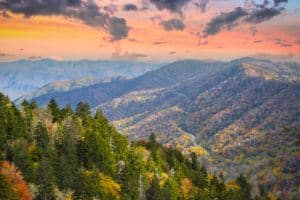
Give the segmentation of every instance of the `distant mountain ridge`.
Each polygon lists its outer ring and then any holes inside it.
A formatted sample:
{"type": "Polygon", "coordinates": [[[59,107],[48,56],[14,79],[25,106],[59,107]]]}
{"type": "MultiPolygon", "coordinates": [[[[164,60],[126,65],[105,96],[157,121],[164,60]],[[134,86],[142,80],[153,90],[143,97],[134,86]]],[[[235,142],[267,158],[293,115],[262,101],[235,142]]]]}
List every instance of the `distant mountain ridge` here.
{"type": "Polygon", "coordinates": [[[250,179],[263,184],[276,192],[295,192],[298,184],[299,177],[296,172],[300,170],[300,150],[297,144],[300,138],[300,65],[296,63],[276,63],[269,61],[250,58],[243,58],[227,62],[221,62],[189,60],[178,61],[149,72],[135,78],[101,83],[66,91],[54,91],[32,98],[42,105],[46,105],[52,97],[62,106],[68,104],[75,106],[80,101],[88,102],[94,110],[101,109],[104,113],[120,131],[134,139],[145,139],[151,132],[156,132],[161,142],[174,145],[184,150],[195,151],[195,145],[205,161],[209,160],[206,165],[211,165],[211,169],[220,170],[230,175],[242,172],[257,175],[250,179]]]}
{"type": "Polygon", "coordinates": [[[130,61],[114,61],[96,60],[94,61],[90,60],[68,61],[60,61],[49,59],[43,59],[41,60],[22,60],[10,62],[0,62],[0,79],[1,83],[0,87],[0,91],[8,95],[13,99],[29,93],[49,83],[60,80],[67,80],[84,78],[88,77],[97,79],[102,78],[125,76],[129,78],[135,77],[145,73],[146,72],[158,68],[161,64],[130,61]]]}

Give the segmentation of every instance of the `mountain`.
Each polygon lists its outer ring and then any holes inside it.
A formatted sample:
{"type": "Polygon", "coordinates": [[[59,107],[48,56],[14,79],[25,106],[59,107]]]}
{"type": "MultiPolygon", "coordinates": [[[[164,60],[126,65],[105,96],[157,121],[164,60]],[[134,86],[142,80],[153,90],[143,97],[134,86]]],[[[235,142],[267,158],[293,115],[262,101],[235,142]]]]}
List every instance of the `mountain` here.
{"type": "Polygon", "coordinates": [[[208,73],[213,73],[217,70],[222,67],[223,64],[221,62],[213,63],[206,63],[198,61],[192,60],[183,60],[185,61],[176,62],[153,71],[148,72],[136,78],[131,79],[127,80],[115,80],[110,82],[95,84],[88,87],[84,87],[64,92],[57,90],[53,90],[53,92],[44,94],[40,96],[36,96],[33,98],[37,101],[39,105],[44,105],[48,103],[51,98],[55,98],[59,104],[59,105],[63,106],[69,104],[75,107],[79,101],[84,101],[89,103],[93,107],[97,106],[102,103],[109,101],[115,98],[134,91],[139,91],[147,89],[157,88],[161,88],[170,86],[186,80],[196,75],[200,76],[204,76],[208,73]]]}
{"type": "Polygon", "coordinates": [[[52,82],[32,92],[20,97],[15,100],[15,103],[19,105],[20,104],[26,99],[31,99],[35,97],[40,96],[47,94],[51,94],[59,92],[64,92],[84,87],[93,85],[99,83],[106,83],[117,80],[125,80],[126,78],[127,77],[123,77],[120,76],[118,77],[97,78],[83,78],[72,80],[64,80],[52,82]]]}
{"type": "Polygon", "coordinates": [[[32,98],[41,105],[45,105],[53,97],[60,106],[71,105],[76,106],[79,101],[86,101],[92,106],[94,110],[101,109],[108,118],[123,133],[134,139],[145,139],[153,132],[158,133],[158,137],[162,143],[176,146],[184,151],[199,153],[203,158],[203,162],[210,166],[211,171],[221,171],[230,177],[242,172],[248,174],[256,174],[250,178],[253,183],[258,183],[267,189],[280,194],[289,193],[297,193],[297,185],[299,185],[300,155],[299,143],[300,125],[300,65],[296,63],[275,63],[270,61],[250,58],[244,58],[227,62],[185,60],[172,63],[138,77],[126,80],[115,80],[105,83],[100,83],[64,92],[60,91],[39,96],[32,98]]]}
{"type": "Polygon", "coordinates": [[[229,200],[267,200],[276,195],[268,192],[259,193],[251,189],[256,185],[252,186],[244,175],[240,175],[235,179],[230,179],[221,174],[210,174],[205,167],[201,165],[196,154],[184,155],[177,148],[165,147],[157,142],[155,134],[151,134],[147,141],[129,142],[126,137],[115,129],[104,116],[102,112],[97,112],[92,116],[88,104],[80,103],[76,108],[75,112],[70,109],[60,109],[53,99],[47,108],[40,108],[35,104],[24,101],[19,109],[7,97],[0,92],[0,200],[54,200],[68,199],[81,200],[85,199],[90,200],[94,199],[109,200],[177,200],[200,199],[212,200],[216,199],[229,200]]]}
{"type": "Polygon", "coordinates": [[[111,77],[124,76],[131,78],[143,74],[147,71],[155,69],[160,66],[160,64],[129,61],[107,61],[97,60],[93,61],[89,60],[71,61],[60,61],[49,59],[44,59],[40,60],[22,60],[10,62],[0,62],[0,81],[1,79],[0,91],[8,95],[13,99],[33,91],[51,82],[59,80],[67,80],[85,78],[97,78],[95,79],[111,77]]]}

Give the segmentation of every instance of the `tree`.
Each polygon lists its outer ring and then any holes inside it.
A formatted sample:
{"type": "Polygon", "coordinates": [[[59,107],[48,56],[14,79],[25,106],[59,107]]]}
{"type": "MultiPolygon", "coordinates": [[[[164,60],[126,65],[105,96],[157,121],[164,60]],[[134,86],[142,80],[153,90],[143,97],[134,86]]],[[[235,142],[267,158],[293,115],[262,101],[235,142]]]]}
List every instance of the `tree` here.
{"type": "Polygon", "coordinates": [[[62,118],[62,115],[60,110],[55,100],[53,99],[51,99],[48,105],[48,109],[49,109],[52,115],[52,120],[53,124],[55,122],[61,122],[62,118]]]}
{"type": "Polygon", "coordinates": [[[29,188],[26,182],[25,182],[21,173],[16,167],[13,163],[10,163],[6,161],[0,163],[0,199],[5,199],[16,200],[20,199],[25,200],[31,200],[30,195],[29,188]]]}
{"type": "Polygon", "coordinates": [[[35,138],[38,148],[40,151],[40,153],[44,153],[47,152],[50,140],[48,133],[48,131],[46,127],[40,122],[39,122],[35,130],[35,138]]]}
{"type": "Polygon", "coordinates": [[[86,127],[88,126],[91,118],[90,116],[91,114],[90,107],[88,103],[79,102],[77,105],[75,112],[76,116],[81,118],[83,126],[86,127]]]}
{"type": "Polygon", "coordinates": [[[182,199],[187,200],[191,198],[192,196],[192,190],[193,186],[191,181],[187,178],[183,178],[181,181],[180,190],[181,188],[182,199]]]}
{"type": "Polygon", "coordinates": [[[61,109],[61,118],[63,119],[69,116],[72,116],[73,114],[73,110],[71,106],[70,105],[66,105],[65,107],[61,109]]]}
{"type": "Polygon", "coordinates": [[[81,169],[78,174],[74,192],[73,197],[75,200],[78,199],[91,199],[91,200],[96,198],[99,199],[107,199],[116,200],[120,199],[120,195],[121,189],[120,185],[114,181],[114,180],[102,173],[97,170],[89,170],[81,169]]]}
{"type": "Polygon", "coordinates": [[[241,173],[239,177],[238,177],[236,181],[239,186],[240,186],[243,198],[243,199],[248,200],[252,199],[251,198],[251,189],[252,189],[250,184],[247,181],[245,177],[244,177],[241,173]]]}
{"type": "Polygon", "coordinates": [[[163,197],[162,191],[159,184],[159,178],[155,175],[151,183],[149,188],[146,193],[146,196],[147,200],[161,200],[165,199],[163,197]]]}
{"type": "Polygon", "coordinates": [[[166,183],[163,189],[163,196],[165,200],[178,200],[180,193],[178,184],[174,177],[170,177],[166,183]]]}
{"type": "Polygon", "coordinates": [[[54,192],[54,175],[51,163],[47,157],[42,157],[41,161],[40,161],[37,174],[38,194],[36,199],[39,200],[53,200],[55,199],[54,192]]]}
{"type": "Polygon", "coordinates": [[[56,152],[58,155],[56,166],[57,169],[55,170],[58,178],[58,184],[60,189],[67,190],[68,188],[72,188],[74,184],[74,178],[78,167],[77,148],[77,142],[75,137],[75,133],[71,132],[73,130],[71,129],[67,129],[65,126],[63,129],[62,139],[61,142],[57,142],[56,147],[56,152]]]}

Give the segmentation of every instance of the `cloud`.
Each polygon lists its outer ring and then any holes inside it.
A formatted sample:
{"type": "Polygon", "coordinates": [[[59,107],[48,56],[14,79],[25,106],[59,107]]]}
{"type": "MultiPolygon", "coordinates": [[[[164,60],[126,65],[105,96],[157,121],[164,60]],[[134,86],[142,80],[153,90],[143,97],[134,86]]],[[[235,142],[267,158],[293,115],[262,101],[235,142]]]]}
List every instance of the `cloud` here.
{"type": "Polygon", "coordinates": [[[210,0],[199,0],[199,2],[196,2],[193,4],[200,8],[202,12],[205,12],[207,7],[207,5],[209,1],[210,0]]]}
{"type": "Polygon", "coordinates": [[[172,12],[179,13],[181,14],[182,12],[182,8],[192,0],[150,0],[151,3],[155,5],[157,9],[162,10],[166,9],[172,12]]]}
{"type": "Polygon", "coordinates": [[[125,4],[123,7],[123,10],[126,11],[137,11],[138,9],[136,5],[131,3],[127,3],[129,4],[125,4]]]}
{"type": "Polygon", "coordinates": [[[128,38],[128,41],[133,42],[138,42],[137,39],[133,38],[128,38]]]}
{"type": "Polygon", "coordinates": [[[181,31],[185,29],[185,24],[181,21],[183,20],[177,19],[172,19],[165,21],[161,21],[160,24],[164,29],[164,30],[168,31],[179,30],[181,31]]]}
{"type": "Polygon", "coordinates": [[[114,39],[118,40],[128,36],[128,28],[126,22],[124,18],[112,17],[110,17],[107,24],[107,28],[109,32],[113,37],[113,39],[114,39]]]}
{"type": "Polygon", "coordinates": [[[207,35],[214,35],[221,31],[223,28],[230,29],[238,24],[238,21],[245,16],[249,15],[248,14],[247,11],[240,7],[238,7],[231,11],[226,13],[222,13],[211,20],[207,25],[204,30],[204,34],[207,35]]]}
{"type": "Polygon", "coordinates": [[[7,12],[3,11],[1,13],[0,11],[0,16],[4,17],[5,18],[10,18],[10,15],[7,14],[7,12]]]}
{"type": "Polygon", "coordinates": [[[279,45],[279,46],[287,48],[285,47],[291,47],[292,45],[283,40],[279,38],[276,38],[275,40],[275,44],[279,45]]]}
{"type": "Polygon", "coordinates": [[[251,35],[254,37],[258,31],[256,27],[255,26],[251,26],[253,27],[250,27],[251,35]]]}
{"type": "Polygon", "coordinates": [[[172,55],[176,54],[176,52],[175,51],[171,51],[167,54],[172,55]]]}
{"type": "Polygon", "coordinates": [[[123,52],[123,54],[118,51],[116,53],[115,51],[112,55],[112,59],[121,60],[136,60],[141,58],[145,58],[149,56],[148,55],[140,53],[130,53],[126,51],[124,54],[123,52]]]}
{"type": "Polygon", "coordinates": [[[257,24],[268,20],[282,13],[283,8],[279,8],[279,9],[274,7],[270,8],[265,7],[263,8],[262,8],[255,10],[251,13],[249,15],[246,19],[245,21],[248,22],[257,24]]]}
{"type": "Polygon", "coordinates": [[[40,60],[45,58],[41,56],[40,56],[31,56],[27,58],[30,60],[40,60]]]}
{"type": "Polygon", "coordinates": [[[12,0],[2,0],[0,3],[0,10],[14,12],[12,13],[22,14],[26,17],[29,17],[39,15],[62,15],[68,17],[80,19],[84,23],[90,26],[101,27],[107,31],[111,34],[113,40],[121,39],[127,37],[129,27],[128,29],[125,19],[112,16],[105,12],[101,12],[97,4],[92,0],[87,1],[77,0],[12,0]]]}
{"type": "MultiPolygon", "coordinates": [[[[223,13],[213,18],[206,26],[204,30],[204,35],[206,36],[210,35],[214,35],[218,33],[224,29],[230,30],[234,27],[239,25],[241,23],[257,24],[271,19],[276,16],[280,15],[283,11],[285,7],[280,7],[279,4],[289,2],[286,0],[274,0],[274,5],[270,7],[268,2],[270,1],[266,0],[260,4],[256,4],[253,0],[251,4],[254,4],[254,8],[247,8],[237,7],[233,10],[229,12],[223,13]]],[[[257,30],[252,28],[252,35],[256,34],[257,30]]]]}
{"type": "Polygon", "coordinates": [[[264,41],[260,40],[255,40],[254,43],[262,43],[264,41]]]}
{"type": "Polygon", "coordinates": [[[118,11],[117,5],[113,4],[108,4],[110,5],[105,5],[103,8],[103,10],[110,14],[111,15],[112,15],[116,12],[118,11]]]}
{"type": "Polygon", "coordinates": [[[278,6],[282,3],[286,3],[289,1],[287,0],[274,0],[274,6],[278,6]]]}
{"type": "Polygon", "coordinates": [[[8,56],[8,54],[1,52],[0,53],[0,58],[8,56]]]}
{"type": "Polygon", "coordinates": [[[158,45],[167,44],[169,42],[165,41],[155,41],[154,40],[153,45],[158,45]]]}

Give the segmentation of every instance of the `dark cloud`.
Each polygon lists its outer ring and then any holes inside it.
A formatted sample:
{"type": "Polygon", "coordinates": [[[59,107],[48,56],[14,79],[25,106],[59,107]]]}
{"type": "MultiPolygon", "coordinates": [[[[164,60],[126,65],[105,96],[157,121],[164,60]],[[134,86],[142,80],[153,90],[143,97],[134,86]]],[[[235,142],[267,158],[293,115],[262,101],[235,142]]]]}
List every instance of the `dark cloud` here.
{"type": "Polygon", "coordinates": [[[273,7],[269,8],[265,7],[263,8],[262,8],[255,10],[251,13],[249,15],[246,19],[245,21],[252,23],[256,23],[255,24],[263,22],[268,20],[282,13],[283,8],[278,8],[280,9],[273,7]]]}
{"type": "Polygon", "coordinates": [[[255,40],[254,43],[262,43],[262,40],[255,40]]]}
{"type": "Polygon", "coordinates": [[[123,7],[123,10],[126,11],[137,11],[138,9],[136,5],[131,3],[127,3],[129,4],[125,4],[123,7]]]}
{"type": "Polygon", "coordinates": [[[171,51],[170,50],[169,55],[173,55],[177,53],[175,51],[171,51]]]}
{"type": "Polygon", "coordinates": [[[107,28],[109,32],[113,37],[113,39],[114,39],[118,40],[128,36],[128,28],[126,22],[124,18],[112,17],[110,17],[108,21],[107,28]]]}
{"type": "MultiPolygon", "coordinates": [[[[211,35],[215,35],[223,29],[227,29],[229,30],[234,27],[238,25],[242,22],[244,23],[255,24],[261,23],[265,21],[269,20],[276,16],[280,15],[283,11],[285,7],[280,7],[279,4],[281,3],[288,2],[285,0],[274,0],[274,4],[270,6],[270,1],[266,0],[261,3],[262,4],[257,4],[252,0],[253,6],[249,9],[238,7],[231,11],[226,13],[222,13],[214,18],[209,22],[204,30],[204,36],[211,35]]],[[[253,37],[257,32],[256,28],[251,28],[252,33],[253,37]]]]}
{"type": "Polygon", "coordinates": [[[247,11],[240,7],[238,7],[233,10],[233,11],[225,13],[222,13],[214,18],[209,22],[204,30],[204,34],[207,35],[214,35],[221,31],[223,28],[230,29],[238,24],[239,20],[241,20],[243,17],[248,15],[247,11]]]}
{"type": "Polygon", "coordinates": [[[192,0],[151,0],[149,1],[155,5],[157,9],[161,10],[165,9],[171,11],[171,12],[180,13],[182,12],[182,8],[188,3],[192,0]]]}
{"type": "Polygon", "coordinates": [[[70,8],[75,7],[80,7],[81,5],[81,0],[2,0],[0,3],[0,8],[11,11],[11,12],[23,14],[28,17],[35,15],[48,15],[63,14],[70,6],[70,8]]]}
{"type": "Polygon", "coordinates": [[[61,15],[65,16],[79,19],[86,24],[90,26],[98,26],[103,28],[109,32],[112,36],[112,39],[121,39],[127,37],[128,29],[125,19],[121,18],[112,17],[107,13],[101,12],[97,4],[92,0],[87,1],[77,0],[0,0],[0,10],[13,12],[14,13],[22,14],[26,17],[29,17],[37,15],[61,15]]]}
{"type": "Polygon", "coordinates": [[[277,6],[278,6],[282,3],[288,3],[288,0],[274,0],[274,5],[277,6]]]}
{"type": "Polygon", "coordinates": [[[164,30],[168,31],[179,30],[181,31],[185,29],[185,24],[181,21],[183,20],[177,19],[172,19],[165,21],[161,21],[160,24],[164,29],[164,30]]]}
{"type": "Polygon", "coordinates": [[[200,8],[202,12],[205,12],[207,7],[207,5],[209,1],[210,0],[199,0],[199,1],[194,3],[196,6],[200,8]]]}

